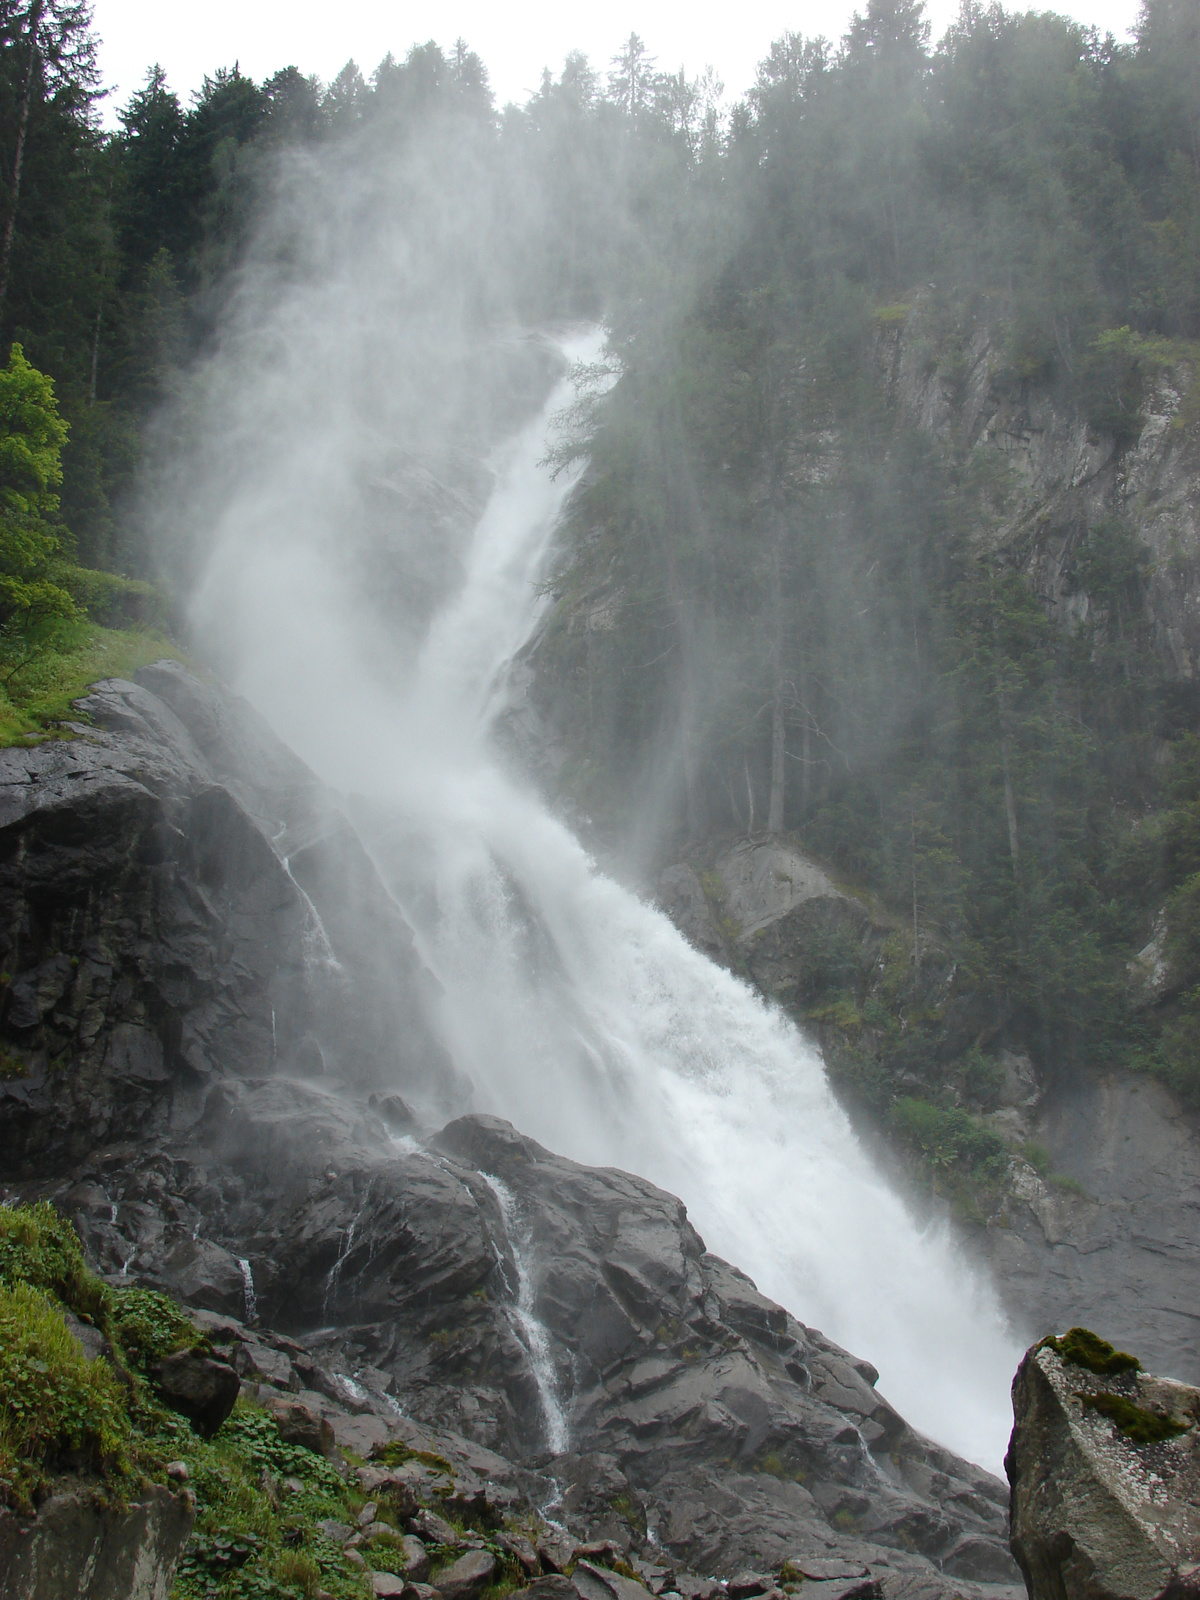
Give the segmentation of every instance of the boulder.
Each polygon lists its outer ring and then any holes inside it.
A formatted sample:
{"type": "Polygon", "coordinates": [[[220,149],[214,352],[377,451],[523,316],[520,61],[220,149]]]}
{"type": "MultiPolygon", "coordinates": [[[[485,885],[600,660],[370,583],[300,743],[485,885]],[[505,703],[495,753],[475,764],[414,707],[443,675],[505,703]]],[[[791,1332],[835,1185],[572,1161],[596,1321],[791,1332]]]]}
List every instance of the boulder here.
{"type": "Polygon", "coordinates": [[[1061,1339],[1044,1340],[1026,1353],[1013,1384],[1014,1428],[1005,1464],[1011,1487],[1012,1548],[1032,1600],[1154,1600],[1168,1591],[1174,1596],[1200,1592],[1200,1390],[1141,1372],[1136,1361],[1085,1330],[1074,1329],[1061,1339]]]}
{"type": "Polygon", "coordinates": [[[374,1571],[372,1575],[372,1594],[380,1600],[401,1600],[406,1588],[405,1579],[393,1573],[384,1571],[374,1571]]]}
{"type": "Polygon", "coordinates": [[[453,1547],[462,1545],[462,1540],[457,1532],[446,1520],[427,1508],[423,1508],[411,1520],[411,1531],[425,1542],[453,1547]]]}
{"type": "Polygon", "coordinates": [[[151,1369],[150,1375],[158,1393],[167,1405],[187,1416],[198,1433],[207,1439],[216,1432],[232,1411],[240,1391],[240,1380],[234,1367],[228,1363],[190,1349],[173,1352],[151,1369]]]}
{"type": "Polygon", "coordinates": [[[0,1510],[0,1594],[7,1600],[159,1600],[168,1600],[176,1562],[193,1529],[194,1511],[191,1497],[153,1486],[136,1502],[120,1507],[99,1504],[90,1492],[79,1490],[50,1497],[32,1519],[0,1510]]]}
{"type": "Polygon", "coordinates": [[[541,1574],[541,1563],[533,1544],[526,1536],[517,1532],[502,1531],[495,1534],[496,1542],[502,1550],[514,1557],[527,1577],[535,1578],[541,1574]]]}
{"type": "Polygon", "coordinates": [[[431,1569],[430,1559],[422,1541],[414,1536],[408,1535],[403,1538],[398,1564],[402,1567],[405,1577],[412,1583],[423,1583],[428,1579],[431,1569]]]}
{"type": "Polygon", "coordinates": [[[510,1596],[510,1600],[577,1600],[576,1590],[570,1579],[558,1574],[550,1574],[537,1579],[526,1588],[516,1591],[510,1596]]]}
{"type": "Polygon", "coordinates": [[[469,1600],[493,1580],[497,1567],[496,1558],[488,1550],[469,1550],[449,1567],[438,1574],[436,1586],[445,1600],[469,1600]]]}
{"type": "Polygon", "coordinates": [[[260,1395],[260,1399],[275,1418],[283,1441],[326,1455],[335,1447],[334,1429],[314,1407],[302,1401],[266,1393],[260,1395]]]}
{"type": "Polygon", "coordinates": [[[572,1578],[578,1600],[646,1600],[647,1591],[642,1584],[623,1575],[585,1560],[579,1560],[573,1569],[572,1578]]]}

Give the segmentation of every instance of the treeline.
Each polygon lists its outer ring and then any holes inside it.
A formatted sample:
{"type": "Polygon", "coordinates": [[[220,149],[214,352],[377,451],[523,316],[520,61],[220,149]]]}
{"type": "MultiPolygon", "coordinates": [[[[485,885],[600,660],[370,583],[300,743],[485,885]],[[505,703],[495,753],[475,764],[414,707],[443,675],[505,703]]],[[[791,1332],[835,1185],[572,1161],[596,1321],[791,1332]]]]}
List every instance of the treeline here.
{"type": "Polygon", "coordinates": [[[911,983],[892,1016],[861,1035],[876,1059],[859,1080],[884,1100],[905,1072],[944,1085],[965,1040],[922,984],[922,949],[949,947],[969,991],[971,1044],[1031,1049],[1045,1067],[1138,1057],[1200,1086],[1197,1030],[1132,1009],[1125,969],[1182,870],[1162,844],[1163,774],[1200,705],[1152,648],[1145,604],[1146,558],[1133,526],[1111,517],[1012,532],[1016,486],[998,458],[959,432],[983,347],[993,410],[1043,394],[1124,449],[1139,435],[1145,383],[1167,364],[1190,382],[1200,330],[1200,12],[1183,0],[1147,0],[1131,46],[1060,17],[968,3],[937,48],[914,0],[870,0],[839,45],[789,36],[775,44],[724,143],[688,175],[694,205],[732,245],[672,262],[661,289],[643,275],[613,311],[620,382],[585,414],[573,446],[591,459],[553,586],[559,603],[543,647],[576,760],[567,777],[585,808],[654,856],[726,830],[795,831],[816,852],[883,896],[909,931],[911,983]],[[1051,619],[1027,572],[1037,537],[1059,538],[1088,614],[1073,630],[1051,619]],[[895,399],[888,372],[898,338],[950,399],[951,423],[934,434],[895,399]]]}
{"type": "Polygon", "coordinates": [[[17,342],[35,368],[51,376],[69,432],[63,458],[62,517],[84,564],[148,573],[154,564],[128,511],[151,417],[179,392],[185,369],[213,340],[247,245],[273,193],[281,167],[358,139],[377,161],[437,127],[480,161],[513,210],[513,228],[527,230],[527,317],[601,308],[614,260],[632,239],[627,187],[645,181],[647,215],[632,231],[655,233],[649,187],[655,187],[669,212],[674,184],[651,159],[646,172],[632,148],[716,141],[715,83],[659,73],[635,35],[604,78],[576,54],[522,107],[497,110],[482,61],[460,41],[448,54],[431,42],[380,62],[367,79],[352,60],[328,86],[288,65],[258,84],[234,67],[218,69],[185,105],[156,66],[118,113],[119,131],[103,131],[92,12],[85,0],[0,0],[0,224],[11,244],[0,267],[0,357],[17,342]]]}

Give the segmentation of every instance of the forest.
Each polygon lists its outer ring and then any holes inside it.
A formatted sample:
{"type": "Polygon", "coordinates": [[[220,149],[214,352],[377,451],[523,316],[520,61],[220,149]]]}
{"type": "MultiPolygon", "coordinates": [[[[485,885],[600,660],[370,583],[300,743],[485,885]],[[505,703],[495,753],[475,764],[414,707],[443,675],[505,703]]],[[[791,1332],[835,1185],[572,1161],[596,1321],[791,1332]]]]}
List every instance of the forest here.
{"type": "Polygon", "coordinates": [[[1196,451],[1200,403],[1200,14],[1192,0],[1147,0],[1129,43],[1061,17],[965,0],[955,25],[935,41],[919,0],[869,0],[839,41],[788,34],[770,45],[747,97],[726,108],[715,80],[662,71],[637,35],[603,68],[572,55],[523,106],[496,106],[482,61],[465,45],[418,44],[364,74],[353,61],[327,86],[287,65],[261,83],[219,66],[185,105],[157,67],[104,131],[93,21],[84,0],[6,0],[0,12],[0,495],[0,616],[5,738],[40,738],[86,678],[179,644],[181,587],[196,558],[156,548],[143,513],[145,474],[187,412],[190,374],[215,346],[273,188],[328,153],[430,142],[459,153],[470,193],[487,192],[509,295],[478,291],[464,315],[536,324],[602,318],[615,385],[583,381],[561,463],[587,459],[546,587],[553,603],[539,655],[542,705],[570,749],[562,795],[647,870],[712,837],[783,831],[895,914],[902,972],[881,1001],[863,951],[836,942],[815,955],[801,1016],[840,1018],[829,1056],[842,1090],[872,1113],[892,1117],[900,1098],[935,1108],[907,1125],[924,1154],[985,1163],[993,1151],[960,1109],[988,1110],[995,1050],[1027,1050],[1046,1072],[1133,1064],[1200,1099],[1200,757],[1195,680],[1165,649],[1147,600],[1155,565],[1129,514],[1075,515],[1049,530],[1012,522],[1019,487],[964,422],[980,369],[994,408],[1044,403],[1121,458],[1138,446],[1153,385],[1175,385],[1180,449],[1196,451]],[[948,405],[946,426],[925,427],[886,379],[890,352],[915,346],[948,405]],[[1136,1004],[1126,970],[1158,925],[1176,980],[1166,1005],[1136,1004]],[[1070,591],[1086,599],[1063,619],[1036,579],[1038,548],[1057,538],[1070,591]],[[937,958],[961,971],[972,1000],[953,1027],[925,981],[937,958]]]}

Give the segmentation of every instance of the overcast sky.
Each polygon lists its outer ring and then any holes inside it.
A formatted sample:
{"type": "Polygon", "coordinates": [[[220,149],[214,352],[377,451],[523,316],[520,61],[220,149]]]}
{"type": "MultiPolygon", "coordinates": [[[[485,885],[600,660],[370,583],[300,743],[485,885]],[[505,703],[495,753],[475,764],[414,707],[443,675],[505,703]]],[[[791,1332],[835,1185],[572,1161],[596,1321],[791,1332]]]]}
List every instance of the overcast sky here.
{"type": "MultiPolygon", "coordinates": [[[[536,88],[544,65],[557,69],[566,53],[577,47],[604,68],[630,30],[639,32],[663,69],[684,66],[691,75],[712,63],[733,98],[745,91],[771,40],[787,30],[838,38],[855,6],[852,0],[605,0],[573,5],[550,0],[413,0],[403,4],[390,0],[276,0],[95,0],[96,26],[102,42],[100,61],[106,84],[115,90],[104,117],[112,125],[115,110],[143,80],[147,67],[157,60],[165,68],[171,85],[185,100],[215,68],[238,61],[243,72],[259,80],[287,64],[329,81],[351,56],[367,75],[389,49],[401,57],[412,43],[434,38],[445,47],[461,35],[485,60],[498,101],[522,101],[536,88]]],[[[1054,8],[1125,38],[1139,9],[1138,0],[1065,0],[1054,8]]],[[[957,0],[932,0],[927,11],[937,35],[958,10],[957,0]]]]}

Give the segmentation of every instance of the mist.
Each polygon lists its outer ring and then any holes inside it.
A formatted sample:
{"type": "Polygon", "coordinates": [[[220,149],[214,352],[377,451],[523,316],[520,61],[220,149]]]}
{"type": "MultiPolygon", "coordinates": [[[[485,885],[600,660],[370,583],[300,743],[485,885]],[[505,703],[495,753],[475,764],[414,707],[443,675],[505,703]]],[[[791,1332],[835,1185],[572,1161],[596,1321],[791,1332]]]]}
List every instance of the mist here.
{"type": "Polygon", "coordinates": [[[511,665],[544,626],[563,513],[589,465],[576,436],[622,371],[595,313],[596,281],[564,285],[535,253],[546,224],[537,173],[470,130],[447,124],[409,141],[382,133],[285,166],[223,320],[218,349],[194,371],[146,507],[162,551],[191,585],[189,615],[197,647],[331,787],[346,796],[441,988],[435,1022],[459,1072],[473,1085],[468,1107],[501,1115],[561,1154],[638,1173],[681,1195],[709,1247],[750,1272],[765,1293],[880,1367],[882,1391],[919,1429],[997,1471],[1009,1430],[1008,1383],[1019,1352],[992,1293],[941,1228],[919,1225],[875,1171],[829,1089],[819,1053],[782,1014],[696,952],[650,903],[602,871],[491,737],[522,699],[511,665]]]}

